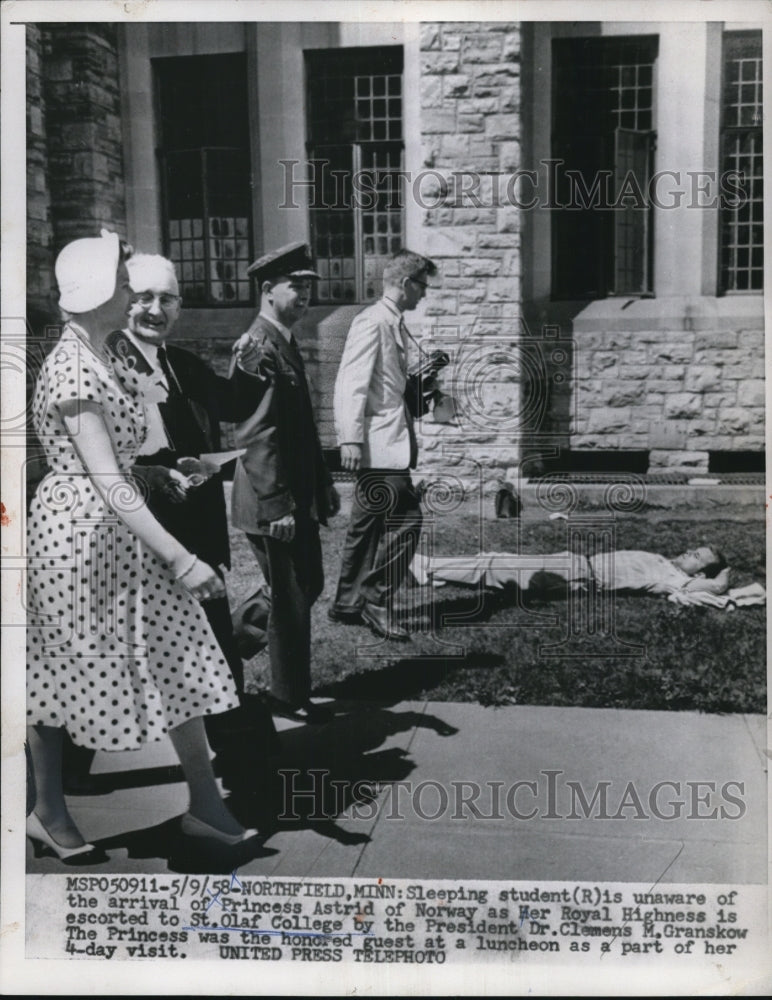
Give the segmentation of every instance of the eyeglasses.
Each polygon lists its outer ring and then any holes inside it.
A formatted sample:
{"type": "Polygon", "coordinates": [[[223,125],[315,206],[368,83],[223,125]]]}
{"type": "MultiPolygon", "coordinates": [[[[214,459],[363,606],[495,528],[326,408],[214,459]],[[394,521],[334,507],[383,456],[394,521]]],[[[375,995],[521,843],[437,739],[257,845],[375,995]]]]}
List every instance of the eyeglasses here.
{"type": "Polygon", "coordinates": [[[132,297],[132,303],[142,305],[144,308],[150,306],[157,300],[161,307],[166,309],[178,304],[181,299],[180,295],[174,295],[169,293],[165,293],[158,295],[148,292],[134,294],[132,297]]]}

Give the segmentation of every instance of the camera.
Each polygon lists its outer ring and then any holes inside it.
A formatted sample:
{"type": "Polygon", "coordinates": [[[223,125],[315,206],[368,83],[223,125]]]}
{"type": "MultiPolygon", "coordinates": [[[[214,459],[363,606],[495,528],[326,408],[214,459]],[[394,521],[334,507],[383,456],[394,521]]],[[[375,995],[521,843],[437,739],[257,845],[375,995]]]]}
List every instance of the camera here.
{"type": "Polygon", "coordinates": [[[434,377],[445,367],[450,363],[450,357],[444,350],[436,349],[420,362],[416,368],[411,372],[409,377],[426,381],[434,377]]]}
{"type": "Polygon", "coordinates": [[[433,351],[418,364],[408,375],[405,396],[406,402],[412,416],[416,419],[422,417],[429,412],[432,401],[436,402],[439,395],[439,391],[434,384],[434,380],[439,372],[450,363],[450,356],[444,351],[438,349],[433,351]]]}

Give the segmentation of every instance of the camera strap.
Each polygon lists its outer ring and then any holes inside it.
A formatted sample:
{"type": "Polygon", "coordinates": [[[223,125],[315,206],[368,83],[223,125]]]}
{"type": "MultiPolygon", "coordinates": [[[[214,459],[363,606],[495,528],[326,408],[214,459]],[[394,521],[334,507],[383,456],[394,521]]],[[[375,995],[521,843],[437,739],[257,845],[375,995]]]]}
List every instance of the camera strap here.
{"type": "Polygon", "coordinates": [[[404,330],[407,336],[412,342],[419,352],[419,359],[422,352],[421,346],[414,336],[411,334],[404,321],[404,317],[402,315],[400,318],[400,325],[404,330]]]}

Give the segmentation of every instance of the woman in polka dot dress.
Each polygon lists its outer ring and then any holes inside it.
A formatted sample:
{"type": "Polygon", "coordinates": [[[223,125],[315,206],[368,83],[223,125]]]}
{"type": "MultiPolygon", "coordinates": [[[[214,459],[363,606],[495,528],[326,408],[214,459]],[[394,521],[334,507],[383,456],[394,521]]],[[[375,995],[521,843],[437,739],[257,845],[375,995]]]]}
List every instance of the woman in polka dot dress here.
{"type": "Polygon", "coordinates": [[[34,421],[51,470],[35,491],[28,527],[28,736],[37,793],[35,809],[28,818],[28,834],[36,845],[68,862],[92,852],[67,810],[62,787],[62,738],[65,727],[76,744],[106,750],[128,750],[170,734],[190,789],[190,811],[181,819],[184,834],[235,846],[256,833],[240,826],[223,803],[212,771],[202,716],[234,708],[239,704],[230,672],[198,601],[223,596],[223,584],[215,572],[180,545],[151,515],[130,470],[147,429],[141,393],[117,379],[104,338],[124,325],[130,297],[125,252],[116,234],[103,232],[101,238],[77,240],[63,249],[55,264],[62,311],[69,317],[61,338],[44,363],[32,402],[34,421]]]}

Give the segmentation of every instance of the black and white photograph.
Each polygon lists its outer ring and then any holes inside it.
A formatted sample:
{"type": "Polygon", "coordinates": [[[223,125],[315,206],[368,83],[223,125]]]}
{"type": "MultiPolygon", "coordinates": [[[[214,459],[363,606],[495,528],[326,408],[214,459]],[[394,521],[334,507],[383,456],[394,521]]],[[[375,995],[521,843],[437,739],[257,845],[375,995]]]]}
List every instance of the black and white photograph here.
{"type": "Polygon", "coordinates": [[[766,3],[462,2],[31,2],[2,2],[3,917],[2,992],[501,994],[767,994],[770,985],[768,906],[767,534],[763,80],[770,21],[766,3]]]}

